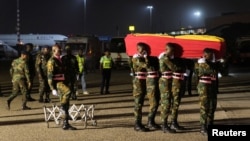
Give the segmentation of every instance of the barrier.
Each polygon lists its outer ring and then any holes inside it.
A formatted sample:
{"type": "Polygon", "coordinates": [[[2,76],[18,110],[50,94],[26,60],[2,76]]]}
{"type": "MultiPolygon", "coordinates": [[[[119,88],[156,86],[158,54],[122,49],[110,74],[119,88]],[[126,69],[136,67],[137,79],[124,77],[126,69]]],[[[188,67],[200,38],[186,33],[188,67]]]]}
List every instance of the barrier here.
{"type": "MultiPolygon", "coordinates": [[[[88,124],[88,120],[90,120],[91,121],[93,126],[96,126],[98,121],[94,120],[94,105],[85,105],[81,104],[80,106],[73,104],[69,109],[69,115],[71,119],[69,120],[76,121],[83,121],[84,123],[84,128],[86,128],[88,124]]],[[[49,121],[54,120],[57,125],[60,125],[61,123],[61,116],[65,115],[63,113],[64,111],[56,105],[51,105],[53,106],[49,108],[49,107],[44,106],[43,110],[44,110],[45,121],[47,124],[47,128],[49,128],[49,121]]]]}

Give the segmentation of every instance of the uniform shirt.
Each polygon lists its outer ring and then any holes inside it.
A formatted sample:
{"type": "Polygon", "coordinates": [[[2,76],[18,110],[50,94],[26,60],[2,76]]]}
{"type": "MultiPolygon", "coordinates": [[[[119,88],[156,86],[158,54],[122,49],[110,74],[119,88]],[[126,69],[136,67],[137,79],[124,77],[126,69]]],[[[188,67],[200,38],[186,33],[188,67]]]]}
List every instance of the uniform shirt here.
{"type": "Polygon", "coordinates": [[[160,54],[158,58],[159,58],[160,72],[163,72],[161,73],[168,71],[173,71],[174,69],[174,65],[172,61],[173,58],[168,57],[165,53],[166,52],[164,52],[160,54]]]}
{"type": "Polygon", "coordinates": [[[49,85],[51,90],[54,90],[55,88],[54,84],[55,84],[56,81],[54,80],[53,79],[54,76],[60,74],[64,74],[64,68],[61,60],[59,59],[61,58],[57,58],[53,56],[53,57],[50,58],[47,64],[47,68],[48,82],[49,85]]]}
{"type": "Polygon", "coordinates": [[[110,55],[108,58],[105,54],[104,56],[102,56],[100,60],[100,64],[102,64],[102,69],[111,69],[113,64],[113,60],[110,55]]]}
{"type": "Polygon", "coordinates": [[[159,56],[160,70],[162,72],[166,71],[170,71],[175,72],[182,73],[186,72],[186,67],[184,61],[185,60],[181,58],[177,58],[173,56],[174,57],[168,57],[165,53],[161,53],[159,56]]]}
{"type": "Polygon", "coordinates": [[[217,74],[217,70],[216,68],[217,64],[213,62],[207,61],[203,58],[202,59],[201,57],[195,65],[195,73],[196,73],[198,77],[207,76],[216,76],[217,74]]]}
{"type": "Polygon", "coordinates": [[[45,54],[39,53],[36,58],[36,63],[35,63],[37,74],[38,72],[38,75],[43,77],[43,78],[47,76],[47,63],[51,56],[49,55],[51,54],[45,54]]]}
{"type": "Polygon", "coordinates": [[[10,74],[12,78],[13,83],[14,81],[18,81],[24,79],[22,80],[27,80],[28,83],[30,83],[30,76],[28,66],[26,61],[21,58],[18,58],[14,60],[13,59],[10,70],[10,74]]]}
{"type": "Polygon", "coordinates": [[[148,64],[147,56],[143,56],[137,53],[133,55],[132,60],[132,67],[135,73],[136,72],[147,72],[148,64]]]}

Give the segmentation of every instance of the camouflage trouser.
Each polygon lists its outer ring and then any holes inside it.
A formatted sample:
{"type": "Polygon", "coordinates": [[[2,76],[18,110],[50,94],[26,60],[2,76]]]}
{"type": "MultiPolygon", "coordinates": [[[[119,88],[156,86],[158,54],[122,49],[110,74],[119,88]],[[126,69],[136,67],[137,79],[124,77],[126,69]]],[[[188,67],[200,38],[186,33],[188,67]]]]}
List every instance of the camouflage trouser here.
{"type": "Polygon", "coordinates": [[[172,99],[171,103],[172,101],[172,106],[171,121],[177,121],[178,116],[178,112],[181,99],[181,95],[183,90],[185,86],[185,81],[183,80],[177,79],[173,79],[172,84],[172,95],[173,95],[172,99]]]}
{"type": "Polygon", "coordinates": [[[70,96],[70,90],[68,86],[67,86],[62,82],[57,82],[56,85],[56,87],[60,97],[60,102],[62,105],[65,104],[69,104],[70,96]]]}
{"type": "Polygon", "coordinates": [[[49,94],[50,90],[50,87],[49,87],[47,78],[41,79],[43,78],[39,78],[39,93],[40,97],[43,97],[45,93],[48,94],[49,94]]]}
{"type": "Polygon", "coordinates": [[[160,96],[161,98],[160,102],[161,106],[161,115],[160,113],[161,121],[164,122],[162,123],[167,122],[168,117],[170,113],[171,103],[172,94],[171,91],[172,83],[172,79],[160,78],[159,81],[160,96]]]}
{"type": "Polygon", "coordinates": [[[159,104],[159,85],[158,83],[159,79],[157,78],[147,78],[146,80],[147,92],[147,96],[149,100],[149,109],[148,118],[154,118],[156,114],[159,104]]]}
{"type": "Polygon", "coordinates": [[[144,104],[144,100],[146,93],[146,80],[142,79],[140,79],[134,78],[133,83],[133,92],[134,100],[135,104],[134,111],[135,120],[139,122],[141,122],[142,118],[142,107],[144,104]]]}
{"type": "Polygon", "coordinates": [[[71,96],[74,96],[76,94],[76,90],[78,89],[77,77],[75,73],[75,75],[69,74],[71,75],[67,74],[66,73],[66,78],[65,83],[69,88],[71,92],[71,96]]]}
{"type": "Polygon", "coordinates": [[[20,90],[22,94],[22,98],[23,104],[26,104],[27,100],[26,99],[27,90],[28,90],[27,86],[27,82],[24,80],[18,80],[20,81],[15,81],[11,84],[13,84],[12,93],[8,98],[8,101],[12,101],[19,93],[20,90]]]}
{"type": "Polygon", "coordinates": [[[34,81],[33,83],[35,75],[30,75],[30,84],[31,84],[29,88],[27,88],[26,97],[29,98],[31,97],[31,92],[33,87],[34,81]]]}
{"type": "Polygon", "coordinates": [[[217,93],[216,84],[209,84],[201,83],[199,82],[197,86],[198,91],[199,95],[200,113],[200,123],[201,125],[205,125],[208,124],[213,123],[214,119],[214,113],[216,109],[217,105],[217,93]]]}
{"type": "Polygon", "coordinates": [[[134,110],[135,120],[141,122],[142,116],[142,107],[144,104],[145,95],[147,94],[147,95],[149,99],[149,112],[148,117],[153,117],[156,113],[158,107],[158,103],[156,99],[157,99],[155,93],[156,87],[155,87],[156,82],[155,79],[147,78],[147,80],[143,79],[134,78],[133,81],[133,93],[135,105],[134,110]]]}

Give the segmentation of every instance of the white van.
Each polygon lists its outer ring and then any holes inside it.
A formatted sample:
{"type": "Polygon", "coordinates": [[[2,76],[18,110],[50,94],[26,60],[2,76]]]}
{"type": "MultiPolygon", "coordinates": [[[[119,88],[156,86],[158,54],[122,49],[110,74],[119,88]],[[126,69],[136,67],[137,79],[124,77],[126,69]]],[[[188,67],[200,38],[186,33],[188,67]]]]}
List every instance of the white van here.
{"type": "Polygon", "coordinates": [[[111,37],[109,49],[111,54],[111,56],[113,59],[115,64],[115,68],[117,69],[121,68],[125,68],[129,67],[129,57],[126,52],[126,49],[124,37],[113,37],[112,39],[111,37]]]}

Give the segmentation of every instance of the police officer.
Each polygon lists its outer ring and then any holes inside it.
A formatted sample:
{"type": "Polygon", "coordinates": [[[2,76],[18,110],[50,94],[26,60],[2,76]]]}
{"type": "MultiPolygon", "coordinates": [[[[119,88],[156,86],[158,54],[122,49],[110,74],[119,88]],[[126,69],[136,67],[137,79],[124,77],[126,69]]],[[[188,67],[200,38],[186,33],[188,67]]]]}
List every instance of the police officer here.
{"type": "Polygon", "coordinates": [[[36,59],[36,64],[35,62],[36,70],[38,75],[39,83],[39,93],[40,99],[39,97],[39,102],[43,102],[47,103],[50,102],[50,89],[48,84],[47,75],[47,63],[51,56],[49,49],[49,46],[44,46],[41,48],[41,52],[37,54],[36,59]],[[45,94],[45,98],[44,100],[44,96],[45,94]]]}
{"type": "Polygon", "coordinates": [[[105,53],[100,59],[100,69],[102,74],[102,78],[101,85],[100,94],[109,94],[110,93],[109,91],[110,81],[112,69],[114,65],[114,63],[112,57],[111,58],[110,53],[108,49],[106,49],[104,53],[105,53]],[[104,92],[104,87],[105,89],[105,93],[104,92]]]}
{"type": "Polygon", "coordinates": [[[28,56],[28,52],[24,51],[22,51],[20,57],[12,61],[10,70],[10,74],[12,79],[13,88],[12,89],[12,94],[8,97],[7,102],[7,109],[10,110],[10,105],[12,101],[19,93],[20,90],[22,94],[22,110],[27,110],[31,109],[30,107],[26,106],[27,101],[26,96],[28,88],[31,86],[29,70],[27,65],[26,60],[28,56]]]}
{"type": "Polygon", "coordinates": [[[207,127],[208,125],[212,125],[214,121],[214,113],[216,109],[217,105],[217,94],[218,90],[217,87],[218,65],[215,60],[213,50],[209,48],[205,48],[203,51],[203,57],[199,59],[195,65],[195,72],[199,79],[198,86],[197,84],[197,89],[199,94],[200,114],[201,133],[204,135],[207,135],[207,127]]]}
{"type": "Polygon", "coordinates": [[[32,54],[33,48],[34,48],[33,44],[29,43],[25,45],[26,49],[26,52],[28,52],[27,62],[30,75],[30,78],[31,86],[28,88],[26,98],[27,96],[27,101],[35,101],[35,99],[31,97],[31,93],[33,85],[33,81],[35,76],[36,71],[35,66],[35,60],[32,54]]]}
{"type": "Polygon", "coordinates": [[[77,60],[76,56],[72,54],[72,50],[71,50],[70,46],[67,46],[65,47],[66,51],[66,55],[62,56],[62,61],[63,65],[65,68],[65,79],[66,85],[68,85],[71,91],[71,96],[73,100],[77,100],[76,91],[78,87],[77,82],[77,76],[79,73],[79,69],[77,60]]]}
{"type": "Polygon", "coordinates": [[[48,79],[48,83],[52,92],[53,95],[58,96],[60,97],[61,109],[63,112],[63,119],[64,119],[62,128],[65,130],[76,130],[76,128],[71,126],[68,121],[69,119],[69,114],[70,98],[70,94],[71,92],[68,86],[64,84],[65,79],[64,74],[65,69],[64,67],[60,55],[61,57],[61,49],[59,45],[56,45],[52,46],[52,51],[53,55],[49,60],[47,64],[48,73],[47,71],[48,79]]]}
{"type": "Polygon", "coordinates": [[[138,53],[134,54],[132,58],[132,72],[134,73],[133,82],[133,93],[135,105],[134,109],[135,123],[134,130],[136,131],[140,131],[144,132],[149,130],[150,129],[154,130],[160,128],[160,126],[155,123],[155,116],[158,108],[159,102],[158,104],[157,94],[159,99],[159,90],[158,93],[157,92],[158,86],[158,68],[157,66],[158,62],[158,58],[156,62],[151,56],[148,56],[148,52],[146,47],[148,47],[147,44],[141,42],[137,44],[137,49],[138,53]],[[147,128],[142,124],[142,108],[144,104],[144,99],[146,95],[147,94],[149,101],[150,106],[149,108],[147,128]]]}
{"type": "Polygon", "coordinates": [[[163,132],[175,133],[177,129],[178,130],[180,130],[184,128],[180,126],[179,127],[178,121],[177,123],[179,104],[180,106],[181,94],[182,90],[184,86],[184,78],[185,66],[182,58],[179,58],[175,56],[175,50],[174,50],[176,46],[174,43],[167,43],[166,46],[166,51],[160,54],[159,58],[161,77],[159,81],[159,85],[161,94],[161,112],[162,128],[163,132]],[[168,124],[168,117],[171,113],[171,123],[169,128],[168,124]]]}

